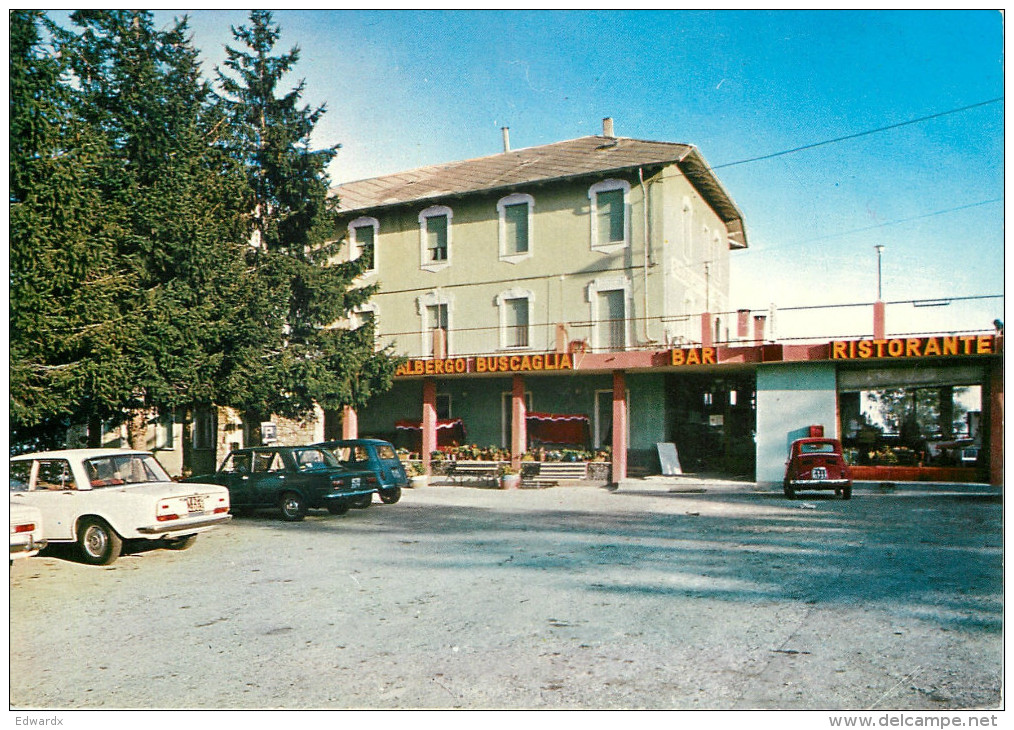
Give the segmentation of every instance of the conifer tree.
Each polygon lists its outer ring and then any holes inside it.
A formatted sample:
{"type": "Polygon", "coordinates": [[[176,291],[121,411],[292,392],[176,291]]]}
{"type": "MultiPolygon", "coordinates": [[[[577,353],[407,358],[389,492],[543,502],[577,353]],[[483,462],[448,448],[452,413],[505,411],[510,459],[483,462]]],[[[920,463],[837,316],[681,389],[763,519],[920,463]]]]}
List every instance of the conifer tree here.
{"type": "Polygon", "coordinates": [[[121,307],[130,285],[116,259],[114,242],[121,230],[120,208],[109,204],[101,189],[109,173],[106,140],[98,130],[76,114],[72,89],[61,80],[66,66],[41,40],[40,27],[47,21],[39,11],[11,11],[10,86],[10,410],[12,446],[26,448],[59,444],[69,423],[113,414],[130,389],[121,307]]]}
{"type": "Polygon", "coordinates": [[[145,415],[155,408],[165,411],[192,403],[210,403],[217,398],[217,384],[231,337],[230,326],[235,291],[244,275],[242,235],[245,206],[242,169],[215,139],[224,136],[225,122],[207,83],[201,79],[197,52],[192,46],[185,17],[164,30],[156,28],[150,12],[118,10],[84,10],[70,15],[78,31],[58,33],[62,52],[74,74],[78,112],[105,137],[111,164],[102,189],[111,206],[119,206],[122,224],[115,241],[117,262],[131,282],[131,299],[121,302],[120,320],[129,336],[124,348],[130,365],[130,397],[118,403],[124,416],[132,416],[131,442],[141,447],[145,415]]]}
{"type": "Polygon", "coordinates": [[[268,11],[252,11],[249,25],[233,28],[234,39],[244,44],[241,48],[228,47],[225,68],[217,70],[219,85],[233,125],[232,152],[245,164],[251,200],[248,261],[251,271],[245,321],[262,325],[261,358],[256,368],[238,367],[226,385],[232,401],[244,409],[255,441],[259,422],[273,413],[293,417],[304,416],[316,402],[326,409],[363,405],[374,391],[389,388],[394,366],[388,352],[375,353],[372,326],[354,330],[336,326],[375,292],[375,287],[354,287],[355,278],[363,271],[365,261],[336,263],[334,200],[328,198],[328,178],[326,169],[338,150],[338,145],[312,150],[310,136],[326,109],[324,104],[314,109],[303,104],[304,82],[284,91],[285,77],[299,61],[299,47],[276,56],[275,46],[281,34],[268,11]]]}

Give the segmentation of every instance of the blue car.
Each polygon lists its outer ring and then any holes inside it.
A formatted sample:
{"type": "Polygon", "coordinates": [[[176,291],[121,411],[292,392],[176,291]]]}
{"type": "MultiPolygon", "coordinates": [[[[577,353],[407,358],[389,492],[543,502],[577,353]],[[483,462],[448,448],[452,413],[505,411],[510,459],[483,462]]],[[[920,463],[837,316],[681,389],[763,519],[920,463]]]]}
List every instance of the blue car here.
{"type": "MultiPolygon", "coordinates": [[[[400,500],[402,487],[408,487],[409,479],[392,443],[377,439],[350,439],[324,442],[316,445],[334,455],[342,466],[349,469],[371,471],[377,480],[379,497],[384,504],[394,504],[400,500]]],[[[372,502],[372,495],[366,495],[353,502],[354,507],[368,507],[372,502]]]]}

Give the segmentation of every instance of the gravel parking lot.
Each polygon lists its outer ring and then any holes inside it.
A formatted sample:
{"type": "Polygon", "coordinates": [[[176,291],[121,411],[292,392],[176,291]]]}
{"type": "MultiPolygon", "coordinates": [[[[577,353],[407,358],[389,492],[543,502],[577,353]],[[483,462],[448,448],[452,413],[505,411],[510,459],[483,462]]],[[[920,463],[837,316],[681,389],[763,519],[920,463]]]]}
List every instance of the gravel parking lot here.
{"type": "Polygon", "coordinates": [[[313,512],[303,523],[284,523],[271,513],[242,518],[201,537],[189,552],[141,551],[104,568],[79,565],[65,551],[15,563],[10,573],[11,708],[606,708],[957,709],[998,707],[1002,701],[1002,506],[998,495],[940,488],[858,489],[849,503],[819,493],[788,502],[778,493],[729,488],[677,494],[660,485],[614,491],[589,487],[507,491],[445,486],[406,491],[401,502],[335,516],[313,512]]]}

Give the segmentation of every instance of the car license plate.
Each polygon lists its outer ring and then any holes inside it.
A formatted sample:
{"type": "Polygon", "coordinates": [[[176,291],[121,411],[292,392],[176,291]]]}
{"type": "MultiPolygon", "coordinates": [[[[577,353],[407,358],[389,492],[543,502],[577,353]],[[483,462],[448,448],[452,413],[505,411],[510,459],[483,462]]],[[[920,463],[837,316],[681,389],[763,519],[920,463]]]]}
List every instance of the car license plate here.
{"type": "Polygon", "coordinates": [[[351,479],[351,488],[354,489],[358,489],[360,486],[361,481],[360,478],[356,477],[351,479]]]}
{"type": "Polygon", "coordinates": [[[827,480],[827,469],[824,467],[816,467],[812,469],[812,479],[817,480],[827,480]]]}
{"type": "Polygon", "coordinates": [[[201,495],[186,497],[186,500],[188,511],[192,513],[205,511],[205,498],[201,495]]]}

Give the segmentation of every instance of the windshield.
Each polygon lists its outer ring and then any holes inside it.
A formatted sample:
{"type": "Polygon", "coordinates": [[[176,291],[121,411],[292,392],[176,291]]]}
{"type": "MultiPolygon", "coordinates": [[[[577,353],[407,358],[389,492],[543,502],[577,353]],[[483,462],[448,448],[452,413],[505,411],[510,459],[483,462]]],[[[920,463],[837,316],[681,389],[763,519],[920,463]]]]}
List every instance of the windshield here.
{"type": "Polygon", "coordinates": [[[804,443],[800,445],[800,452],[804,454],[811,453],[834,453],[836,449],[834,443],[824,442],[818,443],[804,443]]]}
{"type": "Polygon", "coordinates": [[[170,476],[151,454],[126,454],[97,457],[84,461],[86,471],[92,487],[114,486],[128,484],[163,482],[172,481],[170,476]]]}
{"type": "Polygon", "coordinates": [[[311,449],[294,449],[292,453],[298,467],[301,470],[338,466],[337,459],[330,453],[322,449],[313,448],[311,449]]]}

